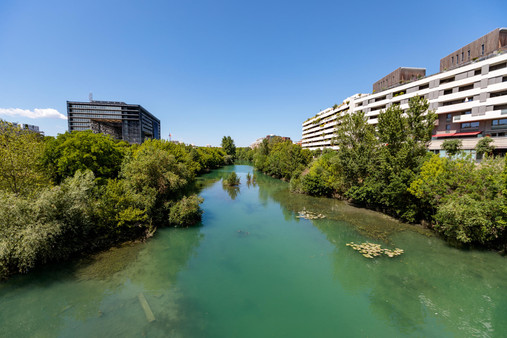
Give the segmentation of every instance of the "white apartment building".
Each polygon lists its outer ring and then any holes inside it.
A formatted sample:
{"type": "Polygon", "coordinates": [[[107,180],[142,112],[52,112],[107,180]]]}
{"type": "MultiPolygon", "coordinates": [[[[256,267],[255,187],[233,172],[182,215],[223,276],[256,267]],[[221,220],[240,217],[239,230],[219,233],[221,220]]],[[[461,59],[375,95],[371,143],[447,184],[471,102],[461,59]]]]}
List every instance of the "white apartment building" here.
{"type": "MultiPolygon", "coordinates": [[[[492,44],[496,49],[489,52],[484,50],[484,39],[494,33],[507,34],[507,29],[498,29],[464,47],[475,45],[482,42],[482,57],[470,58],[470,51],[466,55],[463,47],[456,55],[456,67],[430,76],[417,78],[408,83],[401,84],[372,94],[357,94],[345,99],[341,105],[326,109],[302,123],[302,147],[309,149],[338,148],[331,143],[335,132],[337,114],[363,111],[370,124],[377,125],[380,112],[395,104],[399,104],[401,109],[407,109],[409,99],[416,95],[426,98],[430,105],[430,110],[434,110],[438,116],[429,150],[439,151],[444,140],[457,137],[463,141],[463,149],[473,150],[480,137],[491,136],[495,147],[502,152],[507,152],[507,58],[505,38],[496,45],[492,44]],[[461,63],[457,64],[460,55],[461,63]]],[[[451,54],[442,60],[451,60],[451,54]]]]}

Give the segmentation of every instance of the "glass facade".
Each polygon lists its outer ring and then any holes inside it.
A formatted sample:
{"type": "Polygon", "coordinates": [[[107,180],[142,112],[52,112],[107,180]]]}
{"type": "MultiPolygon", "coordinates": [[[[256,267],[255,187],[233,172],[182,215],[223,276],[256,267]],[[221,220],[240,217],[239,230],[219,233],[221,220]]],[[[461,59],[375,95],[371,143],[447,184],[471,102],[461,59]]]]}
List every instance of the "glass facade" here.
{"type": "Polygon", "coordinates": [[[100,101],[84,102],[73,102],[67,101],[68,124],[70,132],[74,131],[91,130],[97,133],[104,133],[131,143],[142,143],[145,139],[150,138],[160,139],[160,121],[140,105],[132,105],[121,102],[100,101]]]}

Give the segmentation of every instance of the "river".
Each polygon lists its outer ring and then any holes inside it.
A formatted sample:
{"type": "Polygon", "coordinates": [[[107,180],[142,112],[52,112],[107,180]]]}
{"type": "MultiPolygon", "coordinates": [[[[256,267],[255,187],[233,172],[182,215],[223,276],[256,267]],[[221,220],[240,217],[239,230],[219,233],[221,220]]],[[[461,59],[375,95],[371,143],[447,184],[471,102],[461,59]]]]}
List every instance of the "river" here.
{"type": "Polygon", "coordinates": [[[214,171],[199,178],[204,213],[201,226],[186,229],[168,228],[158,230],[154,237],[146,242],[115,248],[86,259],[44,268],[24,276],[16,276],[0,284],[0,336],[7,337],[267,337],[390,337],[398,336],[453,337],[459,336],[498,337],[507,334],[507,260],[494,252],[456,250],[426,230],[398,222],[378,213],[349,206],[340,201],[288,193],[288,184],[258,173],[255,182],[247,185],[246,174],[254,172],[252,167],[236,165],[214,171]],[[366,241],[380,244],[387,249],[400,248],[404,250],[402,256],[366,258],[345,244],[350,242],[361,243],[366,241]],[[237,188],[224,188],[220,179],[233,169],[239,175],[242,184],[237,188]],[[325,215],[325,219],[309,220],[295,217],[303,209],[325,215]]]}

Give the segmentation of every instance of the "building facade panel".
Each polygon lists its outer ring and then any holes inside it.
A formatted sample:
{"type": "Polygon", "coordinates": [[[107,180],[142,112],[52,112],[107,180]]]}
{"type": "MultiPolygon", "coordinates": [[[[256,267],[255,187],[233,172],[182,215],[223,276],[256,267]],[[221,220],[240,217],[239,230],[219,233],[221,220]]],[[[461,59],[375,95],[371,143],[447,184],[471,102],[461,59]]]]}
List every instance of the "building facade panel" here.
{"type": "Polygon", "coordinates": [[[425,77],[426,73],[426,69],[422,68],[418,68],[400,67],[391,73],[387,75],[373,84],[373,92],[379,92],[398,85],[401,84],[413,81],[420,78],[425,77]]]}
{"type": "Polygon", "coordinates": [[[465,46],[457,50],[440,60],[440,71],[450,70],[464,65],[476,60],[487,56],[492,53],[507,50],[507,28],[498,28],[465,46]]]}

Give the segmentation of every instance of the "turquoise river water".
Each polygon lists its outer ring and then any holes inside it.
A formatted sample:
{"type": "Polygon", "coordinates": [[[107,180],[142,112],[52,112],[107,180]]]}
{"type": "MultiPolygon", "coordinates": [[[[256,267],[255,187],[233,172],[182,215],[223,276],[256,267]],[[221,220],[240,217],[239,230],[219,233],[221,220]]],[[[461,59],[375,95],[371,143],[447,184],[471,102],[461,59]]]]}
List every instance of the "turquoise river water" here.
{"type": "Polygon", "coordinates": [[[420,337],[507,337],[507,260],[496,253],[455,249],[423,229],[400,223],[378,213],[351,207],[340,201],[290,194],[287,184],[256,172],[254,184],[246,184],[246,173],[254,173],[251,166],[229,166],[199,178],[204,214],[201,226],[185,229],[167,228],[158,230],[154,237],[146,242],[116,248],[79,261],[45,268],[25,276],[18,276],[0,284],[0,336],[5,337],[378,337],[415,336],[420,337]],[[351,242],[375,242],[386,248],[402,248],[406,253],[395,258],[381,257],[369,260],[345,244],[351,242]],[[241,177],[240,188],[224,188],[220,180],[224,174],[234,170],[241,177]],[[297,218],[297,212],[304,209],[325,215],[326,219],[310,220],[297,218]]]}

